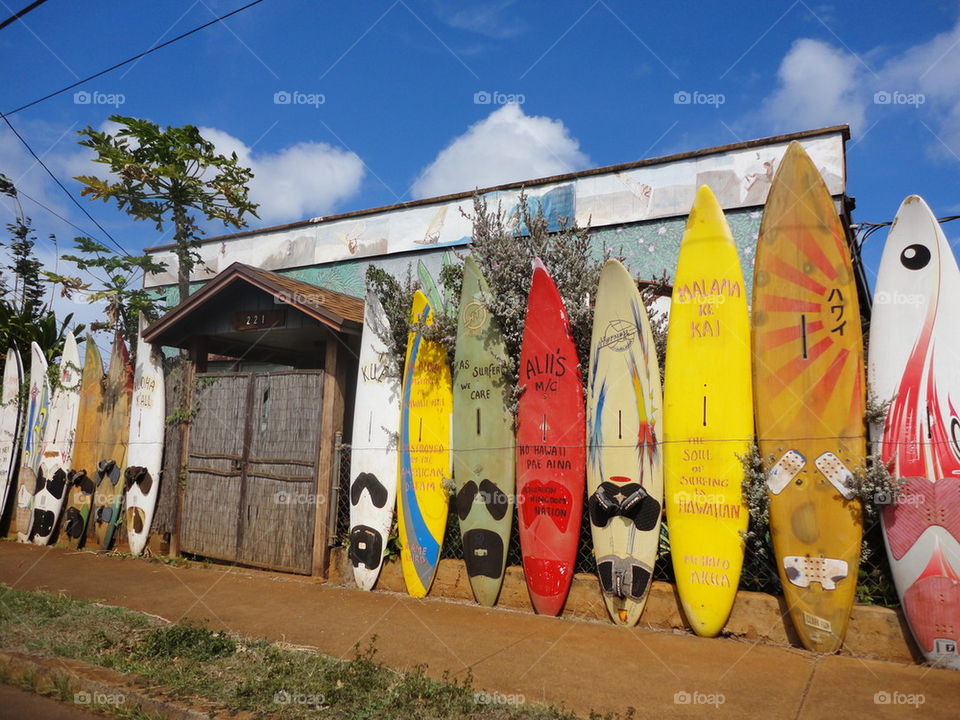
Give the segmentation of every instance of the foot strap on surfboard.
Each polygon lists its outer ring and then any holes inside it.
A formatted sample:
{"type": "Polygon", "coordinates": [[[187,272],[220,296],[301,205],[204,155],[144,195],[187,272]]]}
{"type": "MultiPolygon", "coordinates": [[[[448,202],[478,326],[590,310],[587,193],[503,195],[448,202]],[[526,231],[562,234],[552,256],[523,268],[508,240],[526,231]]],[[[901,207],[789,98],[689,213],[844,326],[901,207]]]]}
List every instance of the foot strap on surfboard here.
{"type": "Polygon", "coordinates": [[[779,494],[802,470],[806,462],[806,458],[796,450],[788,450],[780,459],[767,473],[766,482],[770,493],[779,494]]]}
{"type": "Polygon", "coordinates": [[[816,467],[824,476],[840,493],[845,499],[850,500],[855,497],[854,475],[837,455],[831,452],[824,452],[815,461],[816,467]]]}
{"type": "Polygon", "coordinates": [[[588,507],[592,524],[598,527],[606,527],[613,516],[620,516],[632,521],[638,530],[647,531],[654,528],[660,516],[660,503],[648,493],[644,487],[638,483],[619,484],[611,482],[602,482],[588,500],[588,507]]]}
{"type": "Polygon", "coordinates": [[[152,483],[147,468],[140,466],[129,466],[124,473],[125,484],[127,489],[137,485],[144,494],[148,493],[152,483]]]}
{"type": "Polygon", "coordinates": [[[786,575],[789,581],[798,587],[805,588],[809,586],[811,582],[818,582],[824,590],[836,590],[836,583],[847,577],[848,573],[848,563],[843,560],[833,558],[804,556],[784,556],[783,562],[786,575]]]}
{"type": "Polygon", "coordinates": [[[85,470],[80,469],[78,470],[71,470],[68,475],[68,481],[71,485],[78,486],[83,494],[90,495],[94,493],[96,485],[93,480],[90,479],[85,470]]]}
{"type": "Polygon", "coordinates": [[[642,600],[647,591],[651,577],[651,568],[631,558],[622,557],[613,555],[608,555],[597,559],[598,574],[603,592],[608,595],[622,599],[629,598],[636,600],[642,600]]]}

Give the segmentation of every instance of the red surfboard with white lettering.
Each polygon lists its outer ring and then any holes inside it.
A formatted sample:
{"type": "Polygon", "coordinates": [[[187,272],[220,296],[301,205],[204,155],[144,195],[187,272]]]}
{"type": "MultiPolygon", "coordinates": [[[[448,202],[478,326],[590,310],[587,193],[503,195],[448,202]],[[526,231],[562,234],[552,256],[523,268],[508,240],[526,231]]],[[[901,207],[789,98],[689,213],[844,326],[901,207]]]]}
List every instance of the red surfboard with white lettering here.
{"type": "Polygon", "coordinates": [[[529,295],[521,350],[518,382],[522,392],[519,400],[517,438],[517,497],[520,538],[526,584],[534,607],[539,614],[560,615],[573,577],[580,531],[585,483],[585,412],[583,388],[577,355],[564,305],[556,285],[540,259],[534,262],[533,278],[529,295]]]}

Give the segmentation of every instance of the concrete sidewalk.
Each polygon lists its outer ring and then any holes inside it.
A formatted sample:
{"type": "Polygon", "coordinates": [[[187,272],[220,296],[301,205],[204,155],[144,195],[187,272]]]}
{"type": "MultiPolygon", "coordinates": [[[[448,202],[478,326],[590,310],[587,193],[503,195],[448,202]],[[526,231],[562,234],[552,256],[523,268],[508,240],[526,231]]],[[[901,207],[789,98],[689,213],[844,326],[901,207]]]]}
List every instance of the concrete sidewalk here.
{"type": "Polygon", "coordinates": [[[328,655],[350,658],[356,645],[366,646],[375,634],[379,660],[398,670],[425,663],[431,675],[473,673],[477,689],[525,697],[526,701],[561,704],[585,715],[589,710],[622,712],[634,706],[638,717],[759,718],[895,718],[906,717],[957,719],[960,706],[960,672],[843,656],[817,656],[802,650],[720,638],[704,639],[685,634],[621,628],[608,624],[551,618],[448,601],[418,600],[388,592],[363,593],[295,576],[228,567],[177,567],[136,559],[32,546],[0,541],[0,582],[17,588],[46,590],[122,606],[176,620],[186,618],[207,620],[213,629],[313,647],[328,655]]]}

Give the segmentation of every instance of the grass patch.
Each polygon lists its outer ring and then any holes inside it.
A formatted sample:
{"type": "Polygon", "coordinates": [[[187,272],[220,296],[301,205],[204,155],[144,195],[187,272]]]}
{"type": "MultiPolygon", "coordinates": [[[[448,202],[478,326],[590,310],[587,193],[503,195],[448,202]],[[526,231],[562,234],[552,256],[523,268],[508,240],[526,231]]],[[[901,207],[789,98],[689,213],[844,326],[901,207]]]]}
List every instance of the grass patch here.
{"type": "MultiPolygon", "coordinates": [[[[224,712],[245,711],[276,718],[335,718],[339,720],[575,720],[578,716],[559,708],[525,704],[522,697],[474,691],[472,677],[432,679],[423,666],[403,673],[388,669],[376,659],[375,639],[365,648],[356,647],[355,657],[345,661],[308,651],[282,647],[265,641],[237,638],[193,624],[166,624],[160,619],[123,609],[79,601],[57,594],[17,590],[0,585],[0,646],[3,650],[74,659],[126,673],[153,694],[189,702],[193,697],[211,703],[224,712]]],[[[591,714],[592,720],[614,717],[591,714]]]]}

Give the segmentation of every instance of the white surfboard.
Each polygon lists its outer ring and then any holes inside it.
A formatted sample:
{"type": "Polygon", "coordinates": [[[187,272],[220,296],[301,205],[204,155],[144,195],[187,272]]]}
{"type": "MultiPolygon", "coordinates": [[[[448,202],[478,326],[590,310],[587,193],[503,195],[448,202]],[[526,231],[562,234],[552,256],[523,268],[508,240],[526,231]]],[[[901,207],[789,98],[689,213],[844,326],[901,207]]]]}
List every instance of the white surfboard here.
{"type": "Polygon", "coordinates": [[[353,566],[356,583],[361,589],[372,590],[380,571],[392,523],[396,501],[398,456],[396,440],[400,421],[400,379],[388,372],[387,347],[383,339],[389,336],[390,328],[382,306],[374,294],[367,292],[354,414],[351,461],[349,558],[353,566]]]}
{"type": "Polygon", "coordinates": [[[23,422],[22,404],[19,393],[23,378],[22,362],[18,350],[12,347],[7,351],[3,376],[2,393],[0,397],[0,516],[5,509],[10,488],[16,476],[16,470],[18,465],[17,446],[23,422]]]}
{"type": "Polygon", "coordinates": [[[873,439],[894,475],[907,479],[894,503],[884,509],[881,516],[892,574],[911,632],[929,662],[960,670],[960,410],[960,272],[949,244],[932,211],[919,196],[910,196],[903,201],[886,241],[876,282],[870,332],[868,375],[872,391],[879,401],[892,400],[884,426],[872,428],[873,439]]]}
{"type": "Polygon", "coordinates": [[[37,490],[33,502],[32,521],[30,531],[36,545],[47,545],[54,533],[67,492],[67,474],[71,469],[80,397],[80,360],[75,337],[71,331],[66,336],[59,366],[59,383],[53,393],[46,427],[42,441],[37,482],[37,490]]]}
{"type": "Polygon", "coordinates": [[[32,505],[37,486],[37,473],[39,468],[40,450],[47,421],[50,390],[47,375],[48,364],[45,355],[34,341],[31,345],[31,363],[23,441],[18,479],[16,515],[18,541],[25,543],[29,541],[29,533],[32,516],[32,505]]]}
{"type": "Polygon", "coordinates": [[[141,314],[139,321],[139,333],[136,357],[127,454],[126,483],[126,524],[131,555],[138,555],[142,553],[146,545],[157,502],[162,464],[165,426],[165,388],[161,350],[143,340],[143,332],[148,323],[141,314]]]}

